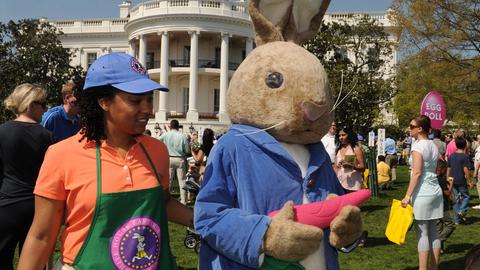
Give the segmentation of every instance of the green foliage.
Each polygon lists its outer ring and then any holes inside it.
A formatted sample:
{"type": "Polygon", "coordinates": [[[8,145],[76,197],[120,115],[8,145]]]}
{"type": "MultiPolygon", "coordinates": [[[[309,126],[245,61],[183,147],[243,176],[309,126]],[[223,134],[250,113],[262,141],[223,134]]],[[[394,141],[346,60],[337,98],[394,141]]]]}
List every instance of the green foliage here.
{"type": "MultiPolygon", "coordinates": [[[[71,54],[68,49],[62,47],[58,37],[62,34],[55,27],[45,22],[27,19],[16,22],[10,21],[6,24],[0,24],[0,99],[3,100],[11,93],[16,86],[22,83],[33,83],[41,85],[48,91],[49,95],[48,101],[52,104],[58,104],[62,103],[60,88],[68,80],[80,77],[81,73],[81,68],[77,67],[75,68],[69,65],[71,54]]],[[[0,106],[0,122],[11,119],[12,115],[6,111],[2,103],[0,106]]]]}
{"type": "Polygon", "coordinates": [[[480,118],[480,87],[478,83],[480,66],[480,33],[479,29],[480,17],[477,0],[448,1],[444,0],[427,1],[421,0],[395,0],[393,5],[394,11],[393,19],[402,30],[401,37],[402,50],[408,55],[399,67],[398,82],[398,90],[399,94],[396,98],[395,109],[399,118],[400,125],[406,126],[410,117],[419,114],[421,102],[426,93],[432,90],[436,90],[442,94],[446,102],[447,108],[447,118],[454,122],[454,126],[460,126],[470,129],[478,128],[479,123],[473,120],[480,118]]]}
{"type": "Polygon", "coordinates": [[[410,118],[420,113],[420,105],[425,95],[430,91],[435,90],[442,94],[447,106],[447,119],[454,122],[456,126],[460,126],[470,130],[478,128],[473,120],[480,118],[480,89],[477,85],[479,80],[477,72],[465,76],[463,68],[451,62],[438,60],[429,52],[421,51],[415,55],[405,59],[399,67],[398,78],[398,93],[394,107],[398,117],[400,126],[406,127],[410,118]]]}
{"type": "Polygon", "coordinates": [[[393,44],[388,40],[388,36],[383,27],[367,16],[357,17],[352,15],[351,19],[356,23],[331,23],[322,25],[321,31],[315,38],[304,44],[305,48],[318,57],[322,62],[327,72],[334,100],[338,100],[340,105],[335,110],[336,120],[341,123],[352,127],[360,133],[365,134],[378,116],[382,106],[388,104],[395,94],[394,79],[390,69],[384,65],[392,58],[393,44]]]}

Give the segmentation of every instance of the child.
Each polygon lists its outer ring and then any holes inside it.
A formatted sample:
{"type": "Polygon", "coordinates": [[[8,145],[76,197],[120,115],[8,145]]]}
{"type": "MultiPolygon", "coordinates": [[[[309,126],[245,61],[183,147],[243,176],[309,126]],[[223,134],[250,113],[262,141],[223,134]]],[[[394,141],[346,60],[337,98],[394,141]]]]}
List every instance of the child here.
{"type": "Polygon", "coordinates": [[[385,162],[385,156],[381,155],[379,156],[378,157],[377,169],[378,181],[379,189],[381,190],[386,189],[390,189],[391,183],[391,169],[389,165],[385,162]]]}
{"type": "Polygon", "coordinates": [[[444,216],[437,221],[437,229],[441,242],[441,253],[444,253],[444,245],[446,241],[450,236],[456,228],[454,223],[451,217],[450,211],[453,200],[450,199],[451,197],[453,185],[453,181],[448,181],[446,176],[447,172],[447,162],[441,159],[439,159],[437,163],[436,172],[439,184],[441,187],[443,192],[444,206],[444,216]]]}
{"type": "Polygon", "coordinates": [[[447,177],[453,177],[453,189],[455,197],[454,214],[454,221],[457,226],[459,221],[466,222],[466,214],[470,197],[468,192],[467,181],[470,177],[470,161],[468,156],[465,152],[466,143],[465,139],[461,137],[457,137],[455,140],[455,143],[457,150],[449,157],[448,162],[447,177]],[[459,201],[460,199],[460,195],[462,199],[461,206],[459,201]]]}

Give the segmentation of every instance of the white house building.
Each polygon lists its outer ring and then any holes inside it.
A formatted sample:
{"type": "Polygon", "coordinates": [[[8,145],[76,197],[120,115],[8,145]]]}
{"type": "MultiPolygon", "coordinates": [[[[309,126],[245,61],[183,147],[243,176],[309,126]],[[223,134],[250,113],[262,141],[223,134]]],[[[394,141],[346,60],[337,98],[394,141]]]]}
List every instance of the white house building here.
{"type": "MultiPolygon", "coordinates": [[[[242,61],[254,47],[254,33],[248,13],[247,0],[156,0],[144,1],[133,7],[130,1],[125,0],[119,5],[120,13],[119,18],[107,19],[63,20],[50,21],[65,34],[60,38],[64,47],[75,52],[70,64],[81,66],[85,69],[102,54],[113,52],[125,52],[135,56],[146,67],[151,78],[170,88],[168,93],[162,92],[155,95],[155,118],[150,120],[148,127],[158,136],[161,128],[172,119],[178,119],[185,128],[192,127],[200,131],[207,126],[215,130],[225,129],[230,124],[226,109],[226,97],[229,79],[242,61]]],[[[368,14],[383,24],[388,33],[391,24],[385,12],[368,14]]],[[[349,15],[345,13],[326,13],[324,20],[329,21],[348,19],[349,15]]],[[[396,65],[396,55],[394,55],[392,65],[396,65]]]]}

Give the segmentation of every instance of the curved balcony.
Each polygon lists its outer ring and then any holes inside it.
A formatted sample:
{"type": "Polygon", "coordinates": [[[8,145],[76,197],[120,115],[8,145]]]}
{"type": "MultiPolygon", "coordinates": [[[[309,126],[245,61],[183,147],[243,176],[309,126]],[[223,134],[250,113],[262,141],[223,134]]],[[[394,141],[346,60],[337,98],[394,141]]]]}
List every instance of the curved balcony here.
{"type": "MultiPolygon", "coordinates": [[[[198,62],[198,67],[201,68],[209,68],[220,69],[220,61],[218,58],[217,60],[213,59],[199,59],[198,62]]],[[[190,63],[188,60],[182,59],[170,59],[169,61],[169,65],[171,68],[182,67],[190,67],[190,63]]],[[[147,65],[147,69],[153,69],[160,68],[160,61],[154,61],[153,63],[148,61],[147,65]]],[[[229,62],[229,70],[236,70],[240,64],[240,63],[233,62],[229,62]]]]}
{"type": "Polygon", "coordinates": [[[130,10],[130,21],[132,21],[145,17],[161,15],[180,14],[196,14],[210,16],[223,16],[249,20],[249,16],[246,1],[234,1],[236,2],[225,0],[150,0],[138,4],[130,10]]]}

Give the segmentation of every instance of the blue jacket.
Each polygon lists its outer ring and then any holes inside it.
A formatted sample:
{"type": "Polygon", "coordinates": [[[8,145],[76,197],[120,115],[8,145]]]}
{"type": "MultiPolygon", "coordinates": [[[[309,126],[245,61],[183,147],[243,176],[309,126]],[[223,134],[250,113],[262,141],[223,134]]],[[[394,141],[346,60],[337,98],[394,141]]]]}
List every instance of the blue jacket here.
{"type": "Polygon", "coordinates": [[[43,114],[42,118],[41,125],[51,131],[56,142],[63,140],[77,133],[80,130],[79,119],[76,115],[73,119],[70,119],[64,109],[63,104],[52,108],[43,114]]]}
{"type": "MultiPolygon", "coordinates": [[[[250,126],[242,125],[233,125],[231,129],[219,140],[210,153],[203,186],[198,195],[195,207],[195,228],[203,239],[200,254],[200,269],[236,270],[258,268],[260,250],[265,233],[271,220],[266,214],[275,210],[281,209],[287,200],[291,200],[296,204],[302,204],[304,191],[310,202],[324,201],[329,193],[343,194],[343,190],[334,172],[322,143],[308,145],[311,156],[306,176],[302,178],[300,168],[278,141],[266,132],[250,126]],[[312,188],[307,188],[307,183],[310,178],[315,181],[312,188]],[[258,132],[254,134],[247,133],[258,132]]],[[[328,270],[339,269],[336,250],[328,244],[329,231],[325,230],[324,239],[328,270]]]]}

